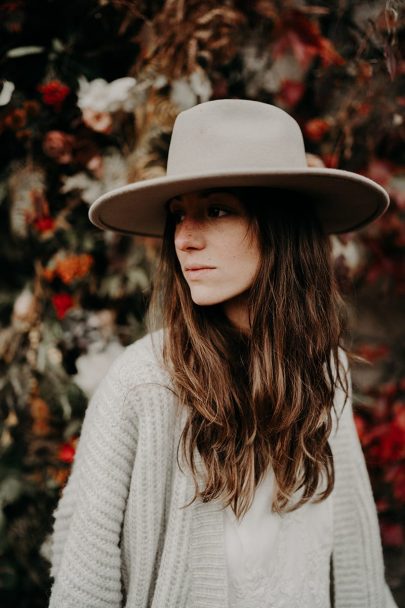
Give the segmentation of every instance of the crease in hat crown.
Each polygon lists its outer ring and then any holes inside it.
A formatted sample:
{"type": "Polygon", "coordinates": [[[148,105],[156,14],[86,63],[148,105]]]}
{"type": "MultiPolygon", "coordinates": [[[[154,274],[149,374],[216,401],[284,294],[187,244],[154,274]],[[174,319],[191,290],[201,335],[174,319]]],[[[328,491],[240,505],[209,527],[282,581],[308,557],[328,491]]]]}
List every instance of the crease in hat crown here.
{"type": "Polygon", "coordinates": [[[172,133],[165,176],[130,183],[103,194],[90,207],[89,218],[99,228],[112,230],[124,234],[136,234],[162,237],[166,218],[164,203],[171,198],[185,193],[210,188],[243,187],[262,187],[292,190],[309,196],[315,204],[317,214],[326,233],[340,233],[360,229],[384,213],[389,204],[389,197],[384,188],[369,178],[350,171],[321,167],[308,167],[302,131],[294,118],[278,107],[258,101],[234,99],[224,99],[205,102],[182,112],[177,116],[172,133]]]}

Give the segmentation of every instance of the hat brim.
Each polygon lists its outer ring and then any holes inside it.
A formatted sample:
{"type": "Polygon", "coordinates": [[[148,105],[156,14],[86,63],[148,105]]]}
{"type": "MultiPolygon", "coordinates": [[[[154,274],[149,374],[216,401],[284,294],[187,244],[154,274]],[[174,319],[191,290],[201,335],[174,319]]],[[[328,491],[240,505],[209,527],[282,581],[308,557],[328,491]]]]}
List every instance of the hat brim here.
{"type": "Polygon", "coordinates": [[[160,237],[163,235],[166,215],[164,203],[174,196],[199,190],[228,187],[259,187],[280,188],[305,193],[313,200],[319,217],[326,233],[342,233],[357,230],[365,226],[383,214],[389,205],[389,196],[381,186],[369,178],[348,171],[336,169],[307,168],[302,170],[280,169],[269,171],[239,170],[206,174],[165,176],[129,184],[106,193],[97,199],[90,207],[89,216],[91,222],[100,228],[126,234],[160,237]]]}

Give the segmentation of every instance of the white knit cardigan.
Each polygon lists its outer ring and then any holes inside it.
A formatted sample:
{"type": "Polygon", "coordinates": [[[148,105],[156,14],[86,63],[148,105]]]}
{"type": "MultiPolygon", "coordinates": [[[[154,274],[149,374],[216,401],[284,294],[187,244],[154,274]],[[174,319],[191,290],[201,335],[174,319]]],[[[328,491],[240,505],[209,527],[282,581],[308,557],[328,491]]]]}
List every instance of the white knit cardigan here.
{"type": "MultiPolygon", "coordinates": [[[[72,471],[56,510],[52,541],[51,575],[54,579],[49,608],[224,608],[228,607],[223,509],[218,500],[205,503],[198,500],[188,507],[181,509],[194,496],[194,482],[179,453],[181,470],[176,460],[177,446],[185,420],[185,410],[180,408],[170,387],[170,379],[161,364],[162,333],[158,332],[142,339],[127,348],[113,364],[88,406],[72,471]]],[[[363,456],[353,421],[351,403],[347,402],[336,433],[336,426],[329,440],[334,454],[336,477],[334,492],[333,607],[338,608],[390,608],[396,606],[385,583],[382,551],[375,507],[363,456]]],[[[341,409],[343,392],[336,390],[336,405],[341,409]]],[[[197,451],[196,456],[201,474],[201,460],[197,451]]]]}

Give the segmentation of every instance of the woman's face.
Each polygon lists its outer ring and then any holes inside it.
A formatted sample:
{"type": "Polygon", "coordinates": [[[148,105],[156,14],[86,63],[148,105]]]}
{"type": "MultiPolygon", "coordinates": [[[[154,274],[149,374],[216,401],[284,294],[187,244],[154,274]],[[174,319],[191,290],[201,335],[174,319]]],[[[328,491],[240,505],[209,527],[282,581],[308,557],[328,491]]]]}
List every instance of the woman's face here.
{"type": "Polygon", "coordinates": [[[174,215],[175,223],[174,245],[183,275],[188,284],[193,302],[202,306],[223,304],[224,312],[233,323],[242,329],[248,329],[247,295],[258,269],[260,256],[258,241],[254,231],[249,229],[249,219],[241,200],[233,193],[224,191],[206,190],[182,195],[170,200],[168,207],[169,212],[174,215]]]}

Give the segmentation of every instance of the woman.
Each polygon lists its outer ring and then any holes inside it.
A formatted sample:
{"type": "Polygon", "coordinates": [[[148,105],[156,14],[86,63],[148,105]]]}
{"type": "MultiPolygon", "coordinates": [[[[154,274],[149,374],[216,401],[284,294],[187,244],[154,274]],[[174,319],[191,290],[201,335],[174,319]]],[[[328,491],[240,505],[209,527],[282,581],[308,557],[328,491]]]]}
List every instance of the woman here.
{"type": "Polygon", "coordinates": [[[329,234],[359,229],[383,213],[388,205],[387,193],[371,180],[345,171],[307,168],[302,136],[297,123],[285,112],[267,104],[242,100],[218,100],[200,105],[180,114],[173,130],[166,177],[128,185],[103,196],[91,206],[90,216],[95,225],[125,233],[163,235],[163,248],[152,300],[151,315],[160,310],[164,327],[130,346],[116,361],[89,404],[71,476],[56,511],[53,539],[51,607],[195,607],[382,608],[396,606],[384,580],[384,571],[376,512],[362,452],[353,422],[348,358],[342,345],[345,317],[333,276],[329,234]]]}

